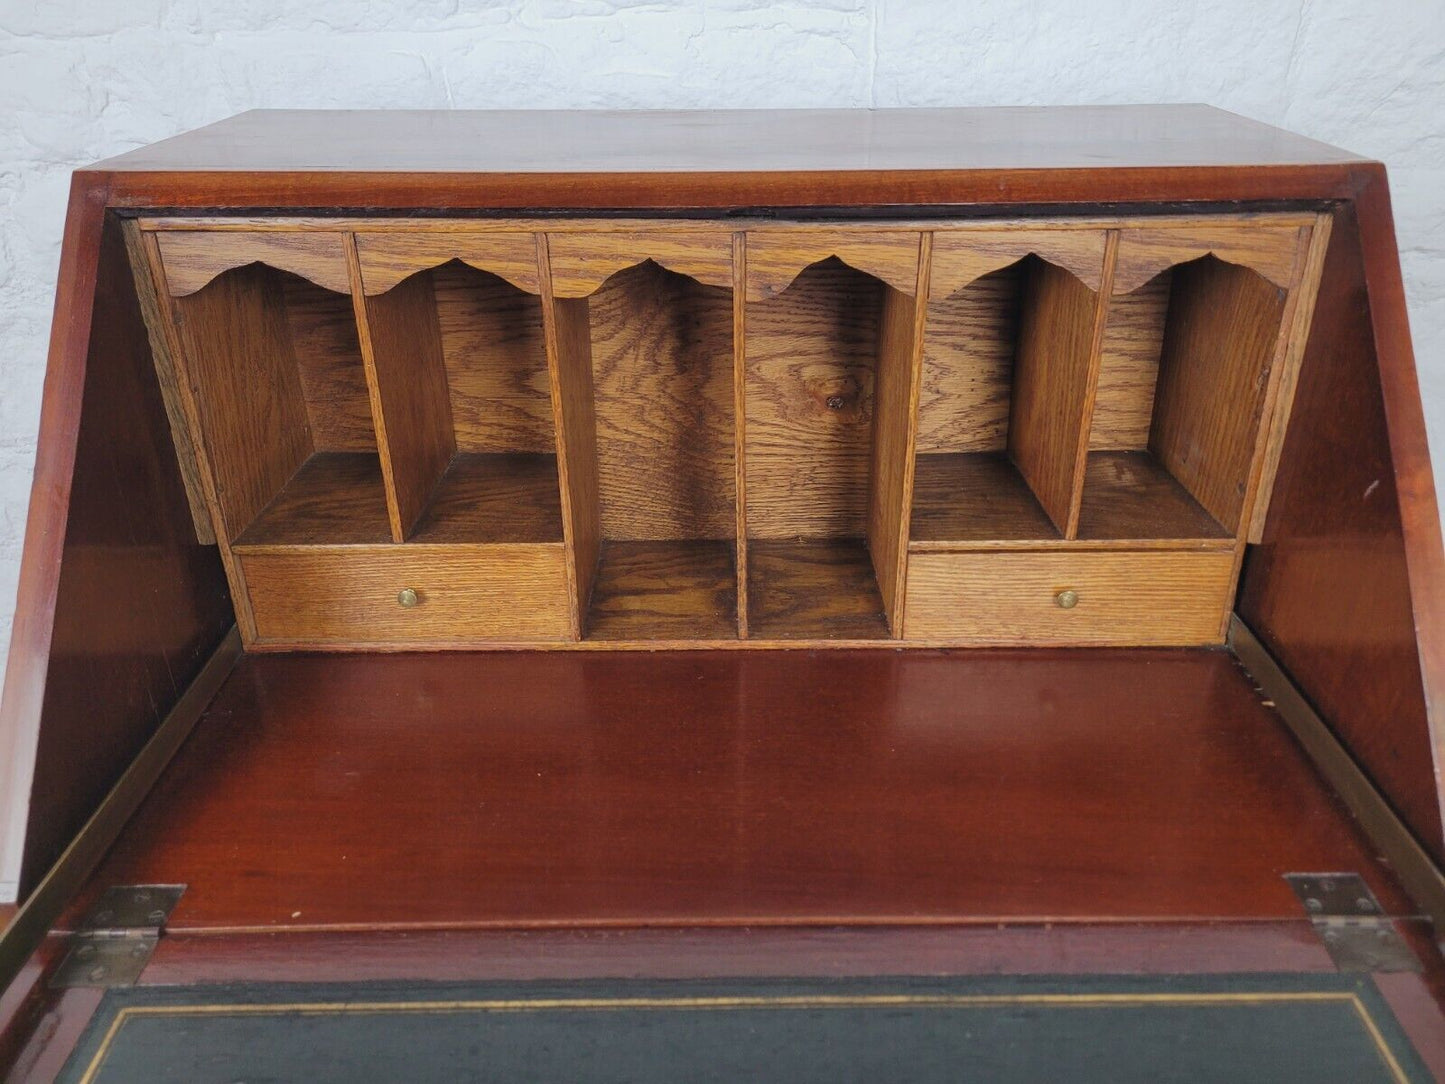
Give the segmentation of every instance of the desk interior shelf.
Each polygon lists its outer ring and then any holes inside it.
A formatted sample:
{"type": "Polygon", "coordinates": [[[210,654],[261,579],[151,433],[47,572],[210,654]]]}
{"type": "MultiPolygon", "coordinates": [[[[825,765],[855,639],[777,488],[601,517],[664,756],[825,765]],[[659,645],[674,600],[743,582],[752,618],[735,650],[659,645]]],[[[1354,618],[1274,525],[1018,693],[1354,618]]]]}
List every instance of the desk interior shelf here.
{"type": "Polygon", "coordinates": [[[256,648],[515,645],[1138,644],[1219,642],[1243,548],[1269,491],[1269,450],[1281,439],[1301,333],[1292,318],[1317,286],[1301,271],[1321,232],[1316,214],[1282,212],[1143,218],[889,222],[704,220],[156,220],[141,225],[177,372],[168,376],[187,387],[184,448],[194,445],[250,644],[256,648]],[[340,613],[322,622],[300,611],[324,604],[340,613]]]}

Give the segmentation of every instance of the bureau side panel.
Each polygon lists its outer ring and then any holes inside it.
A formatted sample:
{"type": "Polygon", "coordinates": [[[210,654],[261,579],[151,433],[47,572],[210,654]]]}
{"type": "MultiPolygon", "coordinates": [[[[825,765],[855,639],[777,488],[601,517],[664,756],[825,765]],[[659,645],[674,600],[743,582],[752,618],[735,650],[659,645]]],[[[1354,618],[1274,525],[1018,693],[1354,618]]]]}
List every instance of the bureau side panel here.
{"type": "Polygon", "coordinates": [[[197,542],[118,220],[104,212],[104,195],[79,178],[74,189],[66,230],[15,624],[0,720],[0,763],[6,767],[0,801],[4,879],[18,877],[21,898],[31,890],[117,780],[233,623],[229,594],[215,548],[197,542]]]}
{"type": "Polygon", "coordinates": [[[1402,297],[1381,277],[1398,279],[1398,262],[1382,175],[1376,192],[1338,210],[1261,546],[1254,547],[1244,569],[1238,612],[1278,659],[1437,860],[1445,860],[1437,766],[1441,751],[1431,723],[1435,623],[1443,617],[1431,599],[1442,575],[1438,520],[1402,297]]]}

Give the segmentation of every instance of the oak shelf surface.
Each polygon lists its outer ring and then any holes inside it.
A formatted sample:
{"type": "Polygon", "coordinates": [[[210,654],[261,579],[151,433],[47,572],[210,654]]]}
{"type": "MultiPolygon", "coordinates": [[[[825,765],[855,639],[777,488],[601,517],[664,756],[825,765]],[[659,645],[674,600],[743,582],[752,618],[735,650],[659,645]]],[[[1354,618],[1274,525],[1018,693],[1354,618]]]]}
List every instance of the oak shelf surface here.
{"type": "Polygon", "coordinates": [[[270,503],[258,515],[233,544],[239,551],[249,547],[364,544],[389,543],[391,536],[387,520],[385,491],[379,459],[373,452],[319,452],[309,457],[270,503]]]}
{"type": "Polygon", "coordinates": [[[537,453],[457,453],[448,466],[407,541],[420,544],[476,543],[561,543],[563,538],[556,455],[537,453]]]}

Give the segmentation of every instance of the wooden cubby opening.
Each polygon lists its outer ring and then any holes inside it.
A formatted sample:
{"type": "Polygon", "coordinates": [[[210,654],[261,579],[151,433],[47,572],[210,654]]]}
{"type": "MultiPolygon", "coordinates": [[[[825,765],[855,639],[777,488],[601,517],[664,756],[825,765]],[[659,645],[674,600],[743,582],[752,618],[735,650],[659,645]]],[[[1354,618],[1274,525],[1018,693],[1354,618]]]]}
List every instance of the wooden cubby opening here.
{"type": "Polygon", "coordinates": [[[896,536],[901,508],[882,508],[886,492],[877,477],[891,468],[879,460],[881,445],[899,452],[905,447],[914,299],[834,257],[808,266],[776,297],[747,303],[745,385],[749,635],[759,639],[877,639],[891,635],[885,595],[901,588],[894,572],[897,546],[886,539],[891,524],[896,536]]]}
{"type": "MultiPolygon", "coordinates": [[[[596,566],[588,593],[583,571],[584,637],[597,640],[737,638],[736,503],[734,462],[733,299],[730,289],[709,285],[645,259],[613,274],[586,298],[557,299],[559,355],[562,379],[590,383],[590,395],[564,393],[564,400],[586,399],[585,410],[569,415],[570,480],[573,496],[577,522],[596,517],[596,566]]],[[[578,564],[587,562],[586,529],[579,528],[578,564]]]]}
{"type": "Polygon", "coordinates": [[[495,275],[455,260],[410,276],[386,292],[365,298],[365,329],[369,339],[393,493],[393,530],[397,540],[418,543],[563,543],[563,530],[554,427],[540,298],[495,275]]]}
{"type": "Polygon", "coordinates": [[[1066,270],[1032,255],[929,301],[924,345],[910,539],[914,543],[976,543],[1018,540],[1056,540],[1067,536],[1075,512],[1079,452],[1087,409],[1087,379],[1097,302],[1096,293],[1066,270]]]}
{"type": "Polygon", "coordinates": [[[389,538],[385,494],[363,362],[350,297],[264,264],[254,263],[222,273],[196,292],[172,299],[198,420],[209,453],[224,536],[237,547],[386,542],[389,538]]]}
{"type": "Polygon", "coordinates": [[[1256,444],[1287,293],[1254,271],[1210,255],[1173,267],[1131,292],[1113,297],[1104,336],[1078,536],[1084,540],[1233,539],[1240,527],[1256,457],[1256,444]]]}

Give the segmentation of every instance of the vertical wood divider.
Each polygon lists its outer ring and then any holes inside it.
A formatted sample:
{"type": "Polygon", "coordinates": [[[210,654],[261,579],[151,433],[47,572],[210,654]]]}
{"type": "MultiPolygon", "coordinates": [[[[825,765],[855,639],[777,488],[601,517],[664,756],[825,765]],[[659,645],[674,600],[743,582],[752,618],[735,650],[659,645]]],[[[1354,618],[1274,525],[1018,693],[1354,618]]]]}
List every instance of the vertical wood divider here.
{"type": "Polygon", "coordinates": [[[158,312],[176,367],[176,391],[197,459],[199,476],[212,524],[212,533],[232,590],[237,623],[244,644],[248,646],[257,639],[256,624],[243,569],[233,554],[216,484],[216,477],[210,448],[206,441],[196,397],[199,393],[176,321],[176,308],[170,293],[158,242],[153,232],[144,232],[141,238],[141,246],[158,301],[158,312]]]}
{"type": "Polygon", "coordinates": [[[1301,361],[1313,318],[1324,261],[1333,225],[1332,213],[1320,213],[1310,229],[1302,267],[1297,275],[1281,330],[1284,346],[1274,367],[1277,386],[1274,392],[1270,411],[1261,422],[1261,442],[1263,449],[1256,470],[1255,488],[1246,505],[1250,512],[1246,542],[1262,542],[1266,517],[1296,389],[1301,361]]]}
{"type": "Polygon", "coordinates": [[[735,530],[736,590],[737,627],[739,639],[746,639],[749,635],[748,608],[748,548],[746,462],[746,392],[747,370],[746,341],[747,280],[746,261],[746,232],[734,232],[732,243],[733,265],[733,360],[735,488],[736,526],[735,530]]]}
{"type": "MultiPolygon", "coordinates": [[[[1313,226],[1302,228],[1289,290],[1276,339],[1264,405],[1259,422],[1241,515],[1237,529],[1232,583],[1238,583],[1247,544],[1262,542],[1267,510],[1299,374],[1299,369],[1312,321],[1333,219],[1329,213],[1320,213],[1313,226]]],[[[1232,606],[1222,622],[1223,633],[1228,636],[1234,615],[1232,606]]]]}
{"type": "Polygon", "coordinates": [[[202,545],[216,544],[216,536],[201,474],[199,459],[178,386],[181,379],[178,359],[179,344],[168,318],[169,299],[153,274],[147,246],[156,244],[153,236],[143,234],[135,219],[123,219],[120,226],[144,323],[148,333],[154,366],[177,456],[182,482],[191,514],[197,542],[202,545]]]}
{"type": "Polygon", "coordinates": [[[875,406],[869,494],[868,545],[892,638],[903,637],[908,549],[923,355],[923,346],[933,238],[931,231],[920,234],[914,296],[886,288],[875,379],[875,406]]]}
{"type": "Polygon", "coordinates": [[[1096,297],[1087,373],[1078,443],[1075,454],[1068,518],[1064,533],[1066,539],[1077,540],[1087,469],[1087,462],[1102,362],[1102,348],[1107,325],[1120,237],[1118,230],[1109,230],[1106,234],[1102,268],[1096,297]]]}
{"type": "Polygon", "coordinates": [[[564,536],[566,571],[570,594],[571,621],[574,640],[582,638],[600,552],[601,530],[588,299],[558,299],[553,290],[547,235],[539,232],[536,237],[549,380],[553,409],[564,536]]]}
{"type": "Polygon", "coordinates": [[[393,542],[404,542],[407,525],[403,523],[387,437],[386,422],[377,378],[370,324],[355,235],[348,231],[344,239],[355,321],[362,358],[387,505],[388,519],[393,542]]]}

